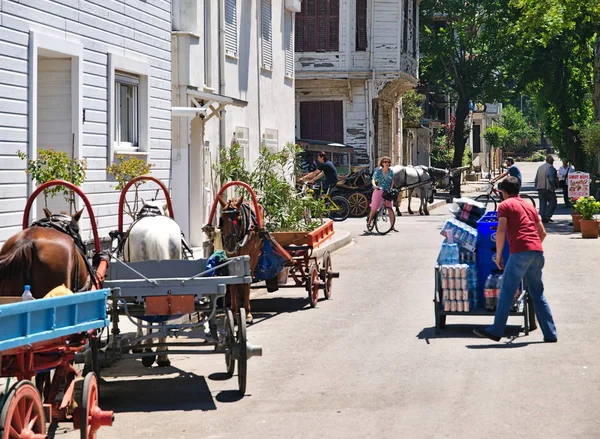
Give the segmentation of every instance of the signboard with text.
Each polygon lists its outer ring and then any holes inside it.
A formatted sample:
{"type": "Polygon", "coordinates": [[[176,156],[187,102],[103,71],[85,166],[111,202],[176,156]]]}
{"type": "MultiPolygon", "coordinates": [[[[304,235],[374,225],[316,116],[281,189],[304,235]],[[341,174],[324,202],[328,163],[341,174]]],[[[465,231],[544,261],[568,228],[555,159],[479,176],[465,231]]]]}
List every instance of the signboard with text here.
{"type": "Polygon", "coordinates": [[[590,174],[581,172],[572,172],[568,174],[568,195],[569,199],[573,198],[586,197],[590,195],[590,174]]]}

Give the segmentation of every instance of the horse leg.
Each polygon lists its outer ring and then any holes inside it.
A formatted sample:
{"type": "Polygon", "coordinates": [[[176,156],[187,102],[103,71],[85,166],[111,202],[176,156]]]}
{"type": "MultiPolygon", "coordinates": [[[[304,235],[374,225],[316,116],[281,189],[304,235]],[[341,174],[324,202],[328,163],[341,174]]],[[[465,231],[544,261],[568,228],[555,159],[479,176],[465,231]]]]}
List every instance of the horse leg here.
{"type": "Polygon", "coordinates": [[[411,200],[413,195],[414,189],[410,189],[408,193],[408,213],[411,215],[415,214],[414,213],[411,208],[411,200]]]}
{"type": "MultiPolygon", "coordinates": [[[[423,199],[424,210],[424,214],[427,216],[431,215],[430,214],[428,210],[428,202],[427,198],[426,198],[423,199]]],[[[425,197],[428,195],[426,194],[425,194],[425,197]]]]}
{"type": "MultiPolygon", "coordinates": [[[[156,355],[148,355],[150,356],[146,356],[142,357],[142,364],[146,367],[151,367],[156,359],[156,355]]],[[[149,339],[144,340],[143,344],[152,344],[154,339],[151,337],[147,338],[149,339]]],[[[152,325],[151,323],[147,324],[150,326],[147,330],[147,335],[153,334],[152,333],[152,325]]],[[[151,347],[147,347],[143,349],[145,353],[153,352],[151,347]]]]}
{"type": "Polygon", "coordinates": [[[395,201],[396,212],[396,216],[402,216],[402,214],[400,210],[400,208],[402,200],[402,191],[399,191],[398,195],[395,201]]]}
{"type": "Polygon", "coordinates": [[[245,306],[246,312],[246,323],[248,324],[252,324],[253,322],[253,317],[251,313],[250,298],[250,285],[245,284],[239,288],[243,288],[244,308],[245,306]]]}
{"type": "MultiPolygon", "coordinates": [[[[142,346],[143,342],[139,342],[141,343],[135,343],[132,347],[132,352],[135,353],[139,353],[143,352],[143,350],[142,346]]],[[[140,339],[143,335],[143,329],[139,326],[137,326],[135,339],[140,339]]],[[[142,325],[144,321],[137,319],[138,325],[142,325]]]]}
{"type": "MultiPolygon", "coordinates": [[[[171,363],[167,353],[159,354],[157,360],[157,365],[160,367],[168,367],[172,364],[171,363]]],[[[159,337],[158,339],[160,344],[165,344],[167,339],[165,338],[167,337],[159,337]]],[[[158,349],[156,350],[161,350],[168,351],[167,345],[163,347],[156,348],[158,349]]]]}

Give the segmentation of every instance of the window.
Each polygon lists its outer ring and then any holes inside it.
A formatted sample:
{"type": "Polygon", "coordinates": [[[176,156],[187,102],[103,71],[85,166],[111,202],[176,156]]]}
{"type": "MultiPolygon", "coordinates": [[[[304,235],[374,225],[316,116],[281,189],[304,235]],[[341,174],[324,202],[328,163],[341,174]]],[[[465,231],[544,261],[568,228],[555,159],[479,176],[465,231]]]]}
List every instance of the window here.
{"type": "Polygon", "coordinates": [[[144,60],[140,60],[109,52],[108,57],[108,113],[107,117],[108,127],[109,161],[112,162],[114,152],[119,152],[127,154],[148,154],[149,148],[149,140],[150,112],[149,97],[150,93],[149,84],[150,63],[144,60]]]}
{"type": "Polygon", "coordinates": [[[265,129],[265,133],[263,135],[263,146],[267,148],[270,152],[278,152],[279,148],[278,141],[278,130],[272,129],[265,129]]]}
{"type": "Polygon", "coordinates": [[[139,101],[138,96],[139,82],[139,77],[119,72],[115,72],[115,123],[114,140],[116,145],[120,148],[127,147],[137,147],[139,136],[139,101]]]}
{"type": "Polygon", "coordinates": [[[407,53],[408,51],[408,39],[409,17],[408,9],[409,5],[409,0],[404,0],[403,13],[403,44],[402,49],[403,53],[407,53]]]}
{"type": "Polygon", "coordinates": [[[367,0],[356,0],[356,51],[365,51],[367,48],[367,0]]]}
{"type": "Polygon", "coordinates": [[[413,4],[413,19],[412,28],[413,32],[412,37],[413,41],[413,57],[415,58],[417,57],[418,45],[418,0],[416,0],[413,4]]]}
{"type": "Polygon", "coordinates": [[[304,0],[302,3],[302,11],[296,17],[296,52],[316,52],[339,51],[339,0],[304,0]]]}
{"type": "Polygon", "coordinates": [[[284,37],[285,39],[285,76],[289,77],[293,77],[294,71],[294,38],[293,27],[294,19],[293,12],[289,11],[285,11],[284,23],[285,31],[284,37]]]}
{"type": "Polygon", "coordinates": [[[238,45],[237,22],[237,0],[225,0],[225,46],[226,54],[237,58],[238,45]]]}
{"type": "Polygon", "coordinates": [[[473,145],[472,143],[473,149],[473,154],[476,154],[481,153],[481,126],[477,124],[473,124],[473,145]]]}
{"type": "Polygon", "coordinates": [[[309,140],[318,140],[342,143],[344,142],[343,122],[343,101],[316,101],[314,102],[300,102],[300,120],[301,138],[309,140]]]}
{"type": "Polygon", "coordinates": [[[262,67],[266,69],[272,70],[273,65],[272,40],[272,33],[271,0],[262,0],[261,5],[261,35],[262,57],[262,67]]]}
{"type": "Polygon", "coordinates": [[[234,138],[233,140],[238,142],[240,146],[240,157],[244,159],[245,165],[248,166],[250,161],[249,154],[249,128],[245,127],[236,127],[234,134],[234,138]]]}

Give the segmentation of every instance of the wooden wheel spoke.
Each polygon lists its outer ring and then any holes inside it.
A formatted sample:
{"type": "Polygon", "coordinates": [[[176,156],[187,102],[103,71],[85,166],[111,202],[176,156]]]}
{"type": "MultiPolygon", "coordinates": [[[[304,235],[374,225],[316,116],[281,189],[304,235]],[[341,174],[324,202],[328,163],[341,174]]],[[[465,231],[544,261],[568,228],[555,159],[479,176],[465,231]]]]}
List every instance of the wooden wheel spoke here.
{"type": "Polygon", "coordinates": [[[24,411],[22,406],[23,400],[19,400],[15,406],[15,407],[11,421],[11,425],[15,427],[15,428],[19,433],[22,432],[24,426],[22,420],[23,419],[22,415],[24,411]]]}
{"type": "Polygon", "coordinates": [[[12,426],[14,425],[10,425],[9,428],[9,438],[12,439],[19,439],[20,435],[20,431],[18,431],[12,426]]]}
{"type": "MultiPolygon", "coordinates": [[[[24,403],[26,407],[25,413],[26,413],[25,417],[23,419],[23,423],[27,425],[29,430],[31,430],[35,422],[33,424],[30,422],[32,418],[32,414],[34,406],[34,402],[28,399],[25,399],[24,403]]],[[[34,422],[35,420],[35,415],[34,417],[34,422]]]]}

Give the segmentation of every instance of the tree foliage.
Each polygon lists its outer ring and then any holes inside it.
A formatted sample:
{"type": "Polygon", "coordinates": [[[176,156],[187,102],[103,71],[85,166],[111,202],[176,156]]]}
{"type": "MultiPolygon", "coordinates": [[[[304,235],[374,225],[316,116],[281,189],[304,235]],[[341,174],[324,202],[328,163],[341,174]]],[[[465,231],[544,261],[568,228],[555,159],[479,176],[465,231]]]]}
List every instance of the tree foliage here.
{"type": "Polygon", "coordinates": [[[506,145],[509,138],[509,133],[507,129],[499,125],[495,125],[486,129],[483,136],[488,145],[494,148],[505,148],[506,145]]]}
{"type": "Polygon", "coordinates": [[[538,130],[529,123],[525,118],[522,112],[512,106],[509,105],[505,107],[504,106],[500,120],[500,126],[506,130],[506,137],[501,145],[506,153],[513,153],[517,151],[528,143],[537,143],[538,137],[538,130]]]}
{"type": "Polygon", "coordinates": [[[423,116],[423,110],[421,106],[424,99],[424,95],[419,93],[415,90],[409,90],[403,95],[402,100],[403,123],[405,127],[419,127],[423,116]]]}
{"type": "MultiPolygon", "coordinates": [[[[148,163],[144,160],[133,156],[125,157],[121,156],[117,156],[116,161],[110,164],[107,168],[107,173],[113,176],[117,182],[113,189],[120,191],[133,179],[137,177],[150,174],[153,165],[148,163]]],[[[134,188],[134,202],[130,205],[126,197],[125,201],[125,211],[132,219],[136,219],[136,214],[138,210],[139,196],[139,187],[146,182],[138,181],[133,184],[134,188]]]]}

